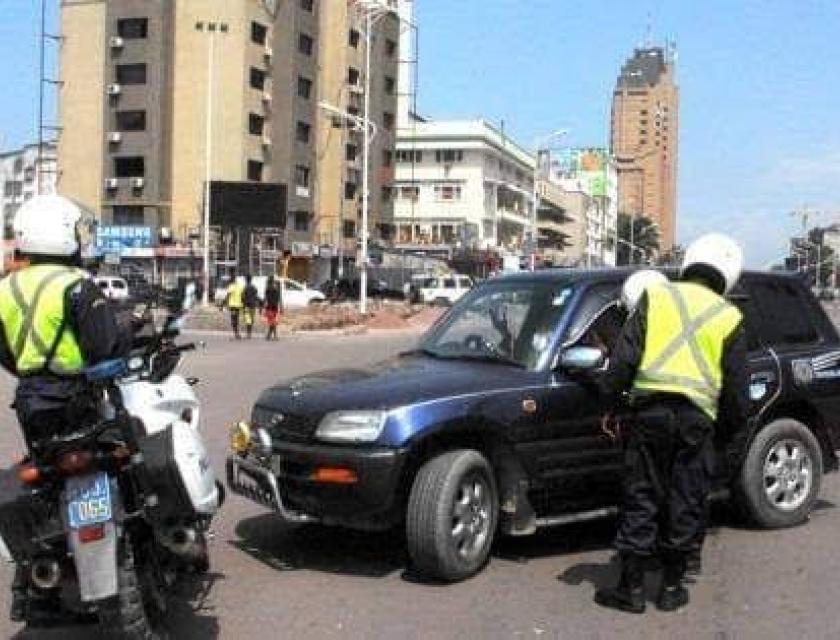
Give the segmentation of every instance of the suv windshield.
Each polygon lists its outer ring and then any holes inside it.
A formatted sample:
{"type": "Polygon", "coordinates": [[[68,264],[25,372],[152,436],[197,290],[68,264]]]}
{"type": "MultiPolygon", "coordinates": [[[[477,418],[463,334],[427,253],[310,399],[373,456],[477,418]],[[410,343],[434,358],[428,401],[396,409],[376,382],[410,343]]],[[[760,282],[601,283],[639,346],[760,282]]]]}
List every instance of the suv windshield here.
{"type": "Polygon", "coordinates": [[[445,318],[431,329],[421,341],[420,348],[433,357],[455,359],[478,359],[515,365],[523,368],[536,369],[551,342],[551,338],[572,297],[573,287],[570,282],[528,282],[514,281],[487,284],[473,291],[452,309],[445,318]]]}

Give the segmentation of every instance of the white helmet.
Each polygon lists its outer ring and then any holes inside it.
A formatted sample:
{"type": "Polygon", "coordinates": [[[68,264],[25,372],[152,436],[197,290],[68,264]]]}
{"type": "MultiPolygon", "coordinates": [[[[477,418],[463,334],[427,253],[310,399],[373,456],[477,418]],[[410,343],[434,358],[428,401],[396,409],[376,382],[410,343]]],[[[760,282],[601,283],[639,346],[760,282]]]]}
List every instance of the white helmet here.
{"type": "Polygon", "coordinates": [[[29,255],[71,256],[78,252],[84,257],[88,257],[93,247],[96,222],[95,216],[87,209],[70,199],[55,195],[44,195],[34,197],[22,205],[16,214],[13,222],[14,236],[19,251],[29,255]]]}
{"type": "Polygon", "coordinates": [[[728,236],[718,233],[710,233],[699,238],[689,245],[686,251],[681,272],[683,277],[690,276],[693,271],[699,273],[711,271],[718,275],[721,279],[718,293],[725,295],[734,287],[740,276],[743,264],[743,255],[742,251],[736,242],[728,236]]]}
{"type": "Polygon", "coordinates": [[[629,313],[633,312],[647,289],[653,286],[665,284],[668,282],[667,277],[659,271],[648,269],[637,271],[630,275],[625,282],[622,288],[621,297],[622,303],[629,313]]]}

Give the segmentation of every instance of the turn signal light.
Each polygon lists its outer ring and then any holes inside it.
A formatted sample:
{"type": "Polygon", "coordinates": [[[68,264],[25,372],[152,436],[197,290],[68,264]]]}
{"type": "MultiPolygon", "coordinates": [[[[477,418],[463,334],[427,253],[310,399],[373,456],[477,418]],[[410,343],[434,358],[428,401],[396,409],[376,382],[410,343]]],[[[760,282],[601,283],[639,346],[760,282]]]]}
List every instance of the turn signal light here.
{"type": "Polygon", "coordinates": [[[36,484],[40,479],[40,470],[33,464],[28,464],[20,467],[18,474],[19,480],[25,484],[36,484]]]}
{"type": "Polygon", "coordinates": [[[65,453],[60,456],[56,464],[57,468],[66,475],[71,475],[80,473],[87,470],[92,462],[93,454],[89,451],[71,451],[65,453]]]}
{"type": "Polygon", "coordinates": [[[79,541],[84,544],[101,540],[105,537],[105,526],[101,523],[96,525],[91,525],[82,527],[78,529],[79,541]]]}
{"type": "Polygon", "coordinates": [[[338,484],[354,484],[359,481],[356,472],[352,469],[337,467],[319,467],[311,474],[311,480],[321,483],[338,484]]]}

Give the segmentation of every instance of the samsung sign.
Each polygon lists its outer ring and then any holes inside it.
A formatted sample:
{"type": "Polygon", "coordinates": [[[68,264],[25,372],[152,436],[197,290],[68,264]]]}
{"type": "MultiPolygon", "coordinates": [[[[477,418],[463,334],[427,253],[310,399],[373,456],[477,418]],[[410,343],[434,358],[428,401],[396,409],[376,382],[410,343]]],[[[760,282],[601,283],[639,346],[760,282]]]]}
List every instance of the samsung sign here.
{"type": "Polygon", "coordinates": [[[137,226],[124,226],[104,225],[97,228],[95,246],[97,254],[122,254],[127,250],[147,249],[154,246],[154,235],[151,227],[137,226]]]}

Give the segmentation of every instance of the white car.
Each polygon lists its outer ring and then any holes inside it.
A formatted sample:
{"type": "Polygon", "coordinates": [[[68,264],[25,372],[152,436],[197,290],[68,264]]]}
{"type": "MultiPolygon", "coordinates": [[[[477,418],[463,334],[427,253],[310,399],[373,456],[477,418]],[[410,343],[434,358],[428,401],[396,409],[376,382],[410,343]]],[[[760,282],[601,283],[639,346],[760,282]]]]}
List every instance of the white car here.
{"type": "Polygon", "coordinates": [[[129,290],[126,282],[123,278],[106,276],[99,276],[94,278],[94,281],[100,289],[105,297],[111,300],[121,301],[129,299],[129,290]]]}
{"type": "Polygon", "coordinates": [[[472,280],[467,276],[455,274],[441,276],[432,276],[425,279],[420,285],[418,292],[420,301],[425,303],[449,305],[453,304],[467,293],[473,286],[472,280]]]}
{"type": "MultiPolygon", "coordinates": [[[[276,279],[282,288],[282,303],[284,308],[302,308],[314,303],[320,303],[326,301],[323,292],[310,288],[304,284],[291,279],[278,277],[276,279]]],[[[264,301],[268,278],[268,276],[253,276],[252,282],[260,299],[264,301]]],[[[228,284],[224,284],[214,291],[214,299],[218,304],[225,300],[228,284]]],[[[245,281],[244,276],[236,278],[244,287],[245,281]]]]}

